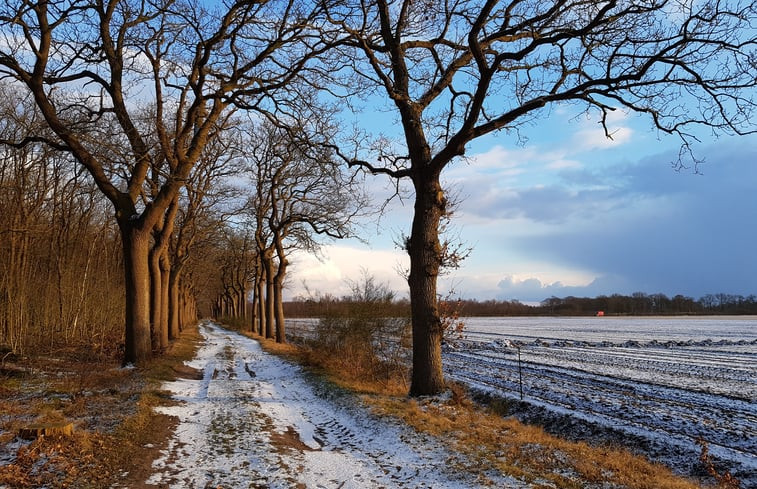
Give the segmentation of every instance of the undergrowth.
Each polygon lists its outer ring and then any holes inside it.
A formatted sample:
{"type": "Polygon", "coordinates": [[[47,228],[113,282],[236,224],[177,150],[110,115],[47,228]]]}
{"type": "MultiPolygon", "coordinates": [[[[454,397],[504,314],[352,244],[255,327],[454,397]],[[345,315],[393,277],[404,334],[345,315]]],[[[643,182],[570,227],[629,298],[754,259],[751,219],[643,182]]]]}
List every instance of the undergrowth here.
{"type": "Polygon", "coordinates": [[[195,327],[184,331],[180,340],[174,343],[167,353],[139,369],[121,369],[115,357],[94,357],[85,351],[79,352],[70,350],[51,357],[49,352],[44,358],[37,358],[15,365],[15,370],[5,369],[0,375],[0,444],[5,449],[16,445],[14,459],[0,467],[0,487],[19,488],[56,488],[98,489],[111,486],[115,483],[126,483],[126,487],[136,487],[127,478],[141,463],[149,467],[151,460],[145,452],[147,448],[164,442],[171,429],[171,422],[167,417],[156,415],[154,407],[170,401],[159,389],[160,382],[174,378],[183,361],[194,357],[199,336],[195,327]],[[42,437],[30,442],[18,442],[16,435],[20,427],[30,423],[62,422],[73,422],[75,429],[73,435],[64,437],[42,437]]]}

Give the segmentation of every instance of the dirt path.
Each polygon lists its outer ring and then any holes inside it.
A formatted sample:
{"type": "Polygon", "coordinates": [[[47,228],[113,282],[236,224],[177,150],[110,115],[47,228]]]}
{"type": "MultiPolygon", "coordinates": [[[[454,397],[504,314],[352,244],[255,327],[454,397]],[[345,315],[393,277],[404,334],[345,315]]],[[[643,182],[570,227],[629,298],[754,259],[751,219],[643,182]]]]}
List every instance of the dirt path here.
{"type": "MultiPolygon", "coordinates": [[[[475,476],[454,468],[466,463],[434,440],[428,439],[401,425],[374,416],[352,398],[303,373],[300,368],[262,351],[257,341],[221,329],[211,323],[204,323],[200,328],[206,342],[190,366],[204,371],[202,380],[179,380],[165,385],[180,402],[178,406],[161,408],[161,412],[178,418],[179,424],[166,449],[153,465],[155,471],[146,484],[164,488],[345,488],[463,488],[478,487],[475,476]]],[[[494,477],[497,487],[527,487],[520,481],[494,477]]]]}

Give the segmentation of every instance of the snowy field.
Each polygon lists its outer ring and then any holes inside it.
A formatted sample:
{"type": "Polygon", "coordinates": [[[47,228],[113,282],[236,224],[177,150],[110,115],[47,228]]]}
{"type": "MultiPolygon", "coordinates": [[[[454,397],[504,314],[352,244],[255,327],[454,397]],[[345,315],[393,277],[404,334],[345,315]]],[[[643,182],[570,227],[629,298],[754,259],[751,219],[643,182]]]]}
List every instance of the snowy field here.
{"type": "Polygon", "coordinates": [[[757,317],[667,317],[645,318],[611,317],[539,318],[467,318],[463,338],[445,344],[444,359],[446,375],[483,392],[518,402],[522,385],[524,403],[518,408],[524,418],[552,424],[568,436],[583,436],[610,441],[622,439],[624,443],[684,473],[697,472],[698,437],[707,442],[711,454],[742,480],[742,487],[757,487],[757,317]]]}

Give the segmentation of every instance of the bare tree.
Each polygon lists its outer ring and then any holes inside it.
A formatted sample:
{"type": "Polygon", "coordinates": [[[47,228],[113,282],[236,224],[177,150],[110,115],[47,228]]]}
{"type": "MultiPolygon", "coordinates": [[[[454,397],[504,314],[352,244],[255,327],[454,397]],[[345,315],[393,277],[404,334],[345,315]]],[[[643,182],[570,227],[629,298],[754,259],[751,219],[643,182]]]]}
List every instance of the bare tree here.
{"type": "Polygon", "coordinates": [[[248,199],[248,210],[255,225],[258,254],[266,284],[266,324],[271,335],[274,322],[276,342],[285,342],[285,322],[283,310],[283,287],[289,264],[288,255],[292,249],[315,251],[319,248],[318,235],[331,240],[345,238],[354,235],[355,217],[364,212],[367,202],[361,179],[350,173],[320,141],[332,138],[336,129],[322,112],[320,117],[300,118],[290,125],[265,123],[249,126],[246,159],[249,165],[248,173],[256,194],[248,199]]]}
{"type": "Polygon", "coordinates": [[[228,205],[229,199],[233,201],[238,193],[232,186],[225,183],[228,177],[238,172],[238,166],[234,161],[240,157],[234,143],[235,138],[229,135],[225,127],[218,136],[209,142],[184,188],[184,194],[180,196],[176,229],[170,239],[168,259],[161,261],[161,268],[169,267],[168,302],[168,324],[169,338],[174,339],[178,337],[180,331],[185,325],[179,322],[179,311],[184,307],[180,300],[180,293],[185,267],[193,255],[195,248],[202,247],[202,240],[213,239],[210,235],[218,233],[224,226],[225,214],[224,207],[228,205]]]}
{"type": "Polygon", "coordinates": [[[546,2],[531,0],[460,0],[435,2],[415,0],[378,0],[374,2],[346,1],[328,8],[332,25],[338,26],[347,38],[340,56],[354,61],[353,85],[360,84],[371,94],[380,92],[396,113],[403,137],[400,141],[381,140],[368,151],[350,153],[343,145],[340,154],[351,164],[373,173],[411,181],[415,192],[414,216],[407,247],[411,262],[409,276],[413,329],[413,356],[412,395],[435,394],[444,388],[440,345],[442,334],[437,298],[437,280],[443,255],[437,230],[448,206],[439,178],[449,162],[464,155],[468,142],[496,131],[514,129],[549,115],[550,106],[569,103],[599,114],[608,137],[612,135],[606,124],[608,113],[618,108],[646,115],[655,129],[681,137],[683,154],[689,152],[698,125],[720,132],[740,134],[754,131],[755,33],[756,4],[750,0],[669,1],[665,0],[562,0],[546,2]]]}
{"type": "Polygon", "coordinates": [[[218,232],[222,239],[222,247],[220,251],[222,255],[222,264],[220,268],[222,289],[220,295],[221,315],[230,318],[246,319],[246,309],[249,285],[253,280],[256,252],[253,234],[249,228],[232,225],[228,225],[218,232]]]}
{"type": "MultiPolygon", "coordinates": [[[[210,9],[195,1],[142,2],[137,0],[86,0],[77,2],[12,0],[0,6],[0,76],[14,79],[30,92],[53,135],[47,143],[69,152],[88,170],[99,189],[113,205],[123,241],[126,288],[126,335],[125,362],[142,362],[151,356],[148,252],[153,231],[190,174],[217,125],[232,103],[243,103],[248,109],[263,106],[270,95],[298,76],[309,61],[322,53],[324,40],[308,35],[315,23],[315,10],[291,0],[261,2],[233,1],[210,9]],[[157,169],[162,181],[153,195],[145,187],[149,170],[157,169]],[[153,112],[148,122],[140,119],[146,99],[153,112]],[[151,134],[155,134],[157,148],[151,146],[151,134]]],[[[14,142],[20,147],[36,138],[14,142]]]]}

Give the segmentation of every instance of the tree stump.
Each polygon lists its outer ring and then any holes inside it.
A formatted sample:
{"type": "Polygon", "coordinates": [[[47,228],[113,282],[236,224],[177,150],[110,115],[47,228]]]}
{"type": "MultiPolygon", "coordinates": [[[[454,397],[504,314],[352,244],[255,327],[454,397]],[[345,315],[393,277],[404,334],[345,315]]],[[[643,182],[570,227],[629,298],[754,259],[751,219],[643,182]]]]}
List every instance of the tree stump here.
{"type": "Polygon", "coordinates": [[[68,422],[49,423],[44,423],[32,425],[19,429],[18,434],[22,439],[32,440],[41,437],[62,437],[71,436],[73,433],[73,423],[68,422]]]}

